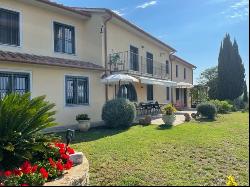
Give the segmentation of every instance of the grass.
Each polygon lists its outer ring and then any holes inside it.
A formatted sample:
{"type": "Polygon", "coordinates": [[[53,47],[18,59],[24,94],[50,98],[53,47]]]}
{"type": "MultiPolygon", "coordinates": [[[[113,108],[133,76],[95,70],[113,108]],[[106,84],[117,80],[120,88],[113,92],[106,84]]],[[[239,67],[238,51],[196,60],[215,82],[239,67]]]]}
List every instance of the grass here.
{"type": "Polygon", "coordinates": [[[72,147],[85,153],[90,163],[90,184],[93,185],[187,185],[226,185],[226,176],[233,175],[240,186],[249,184],[248,170],[249,162],[249,122],[248,124],[249,113],[236,113],[221,115],[216,121],[210,122],[198,122],[194,121],[170,128],[160,128],[155,125],[145,126],[134,126],[127,130],[112,130],[103,128],[93,129],[86,133],[77,133],[74,142],[72,142],[72,147]]]}

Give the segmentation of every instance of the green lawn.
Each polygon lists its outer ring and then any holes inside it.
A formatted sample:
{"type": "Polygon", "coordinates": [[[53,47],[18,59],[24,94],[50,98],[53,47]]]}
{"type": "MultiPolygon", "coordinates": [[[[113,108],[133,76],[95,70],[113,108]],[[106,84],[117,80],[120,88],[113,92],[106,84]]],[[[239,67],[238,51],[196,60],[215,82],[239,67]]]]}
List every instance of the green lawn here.
{"type": "Polygon", "coordinates": [[[86,133],[77,133],[74,141],[72,147],[85,153],[90,163],[90,184],[93,185],[225,185],[227,175],[234,175],[239,185],[249,185],[248,169],[249,163],[249,132],[248,113],[233,113],[231,114],[221,115],[215,122],[191,122],[168,129],[159,128],[157,125],[144,126],[134,126],[127,130],[112,130],[101,128],[97,129],[93,129],[86,133]]]}

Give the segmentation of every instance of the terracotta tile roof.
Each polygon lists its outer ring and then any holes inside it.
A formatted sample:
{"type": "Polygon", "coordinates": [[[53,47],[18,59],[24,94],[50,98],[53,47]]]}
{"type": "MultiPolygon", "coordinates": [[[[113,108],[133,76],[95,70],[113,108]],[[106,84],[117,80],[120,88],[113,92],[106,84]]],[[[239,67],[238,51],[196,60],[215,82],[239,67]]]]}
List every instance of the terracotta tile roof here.
{"type": "Polygon", "coordinates": [[[170,58],[171,56],[171,60],[177,60],[181,62],[194,68],[198,68],[196,66],[190,63],[179,57],[175,55],[171,55],[170,58]]]}
{"type": "Polygon", "coordinates": [[[41,56],[29,54],[12,52],[6,51],[1,51],[0,49],[0,64],[1,62],[1,61],[16,62],[32,64],[45,65],[53,66],[70,67],[74,68],[87,69],[104,71],[104,67],[97,65],[93,63],[76,60],[66,59],[53,57],[45,56],[41,56]]]}
{"type": "Polygon", "coordinates": [[[55,2],[53,2],[49,0],[35,0],[37,1],[51,6],[63,9],[77,14],[88,17],[91,17],[91,14],[87,11],[78,11],[73,8],[66,6],[62,4],[59,4],[55,2]]]}

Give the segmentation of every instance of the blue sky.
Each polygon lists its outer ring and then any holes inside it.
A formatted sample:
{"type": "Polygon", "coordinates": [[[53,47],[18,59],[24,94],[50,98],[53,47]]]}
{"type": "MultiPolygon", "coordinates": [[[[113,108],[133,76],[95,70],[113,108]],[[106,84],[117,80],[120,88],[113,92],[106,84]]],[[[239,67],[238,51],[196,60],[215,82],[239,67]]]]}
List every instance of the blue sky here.
{"type": "MultiPolygon", "coordinates": [[[[108,8],[114,11],[146,31],[150,33],[173,47],[177,50],[176,56],[177,55],[193,64],[197,66],[194,74],[195,82],[199,76],[200,72],[209,67],[217,65],[220,43],[227,32],[229,33],[232,39],[236,39],[239,46],[239,50],[245,66],[247,78],[249,74],[249,0],[54,0],[57,2],[69,6],[92,7],[101,7],[108,8]]],[[[248,84],[249,86],[249,80],[247,79],[248,84]]]]}

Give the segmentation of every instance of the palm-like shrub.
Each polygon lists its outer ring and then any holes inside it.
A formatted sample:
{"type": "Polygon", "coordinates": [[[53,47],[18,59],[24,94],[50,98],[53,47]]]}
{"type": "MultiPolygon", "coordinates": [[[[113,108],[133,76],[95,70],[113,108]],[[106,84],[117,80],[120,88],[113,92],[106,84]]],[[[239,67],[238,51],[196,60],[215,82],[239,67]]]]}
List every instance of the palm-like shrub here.
{"type": "Polygon", "coordinates": [[[45,101],[44,102],[45,96],[42,96],[31,99],[29,93],[22,95],[17,94],[13,93],[0,100],[0,168],[9,169],[16,166],[21,163],[25,160],[32,160],[33,155],[39,152],[46,151],[45,144],[53,139],[53,136],[45,135],[39,132],[43,129],[55,125],[53,116],[56,112],[50,110],[55,106],[45,101]]]}
{"type": "Polygon", "coordinates": [[[106,103],[105,104],[102,110],[102,118],[107,126],[114,128],[122,128],[131,126],[132,123],[135,117],[136,113],[135,105],[133,103],[126,99],[120,98],[112,100],[111,100],[106,103]]]}

